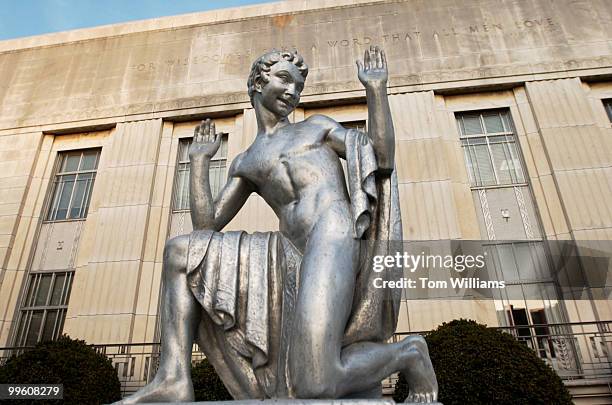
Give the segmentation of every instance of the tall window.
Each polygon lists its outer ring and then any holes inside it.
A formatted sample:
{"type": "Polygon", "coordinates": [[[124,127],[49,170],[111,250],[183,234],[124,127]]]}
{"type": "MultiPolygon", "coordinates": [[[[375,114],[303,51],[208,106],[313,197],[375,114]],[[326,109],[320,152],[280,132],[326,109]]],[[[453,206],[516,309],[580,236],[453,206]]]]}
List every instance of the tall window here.
{"type": "Polygon", "coordinates": [[[100,154],[100,149],[92,149],[94,150],[74,151],[60,154],[60,162],[59,169],[54,178],[52,197],[50,207],[46,219],[48,221],[56,221],[86,218],[89,205],[100,154]]]}
{"type": "Polygon", "coordinates": [[[603,103],[607,113],[609,119],[612,123],[612,99],[605,99],[607,100],[603,100],[603,103]]]}
{"type": "Polygon", "coordinates": [[[17,331],[17,338],[15,342],[16,346],[31,346],[40,341],[52,340],[57,338],[62,330],[65,318],[74,272],[69,271],[65,272],[39,273],[29,274],[28,287],[21,306],[19,324],[17,331]]]}
{"type": "MultiPolygon", "coordinates": [[[[187,139],[181,139],[179,145],[177,178],[176,176],[174,195],[173,211],[180,211],[189,210],[189,188],[190,166],[188,150],[193,139],[189,138],[187,139]]],[[[209,172],[209,176],[212,195],[214,198],[223,186],[226,178],[227,154],[227,135],[224,135],[221,142],[221,146],[215,156],[211,159],[209,172]]]]}
{"type": "Polygon", "coordinates": [[[471,183],[473,187],[519,184],[526,182],[525,176],[519,156],[515,135],[508,111],[483,111],[481,112],[458,113],[456,117],[458,125],[466,163],[471,183]]]}

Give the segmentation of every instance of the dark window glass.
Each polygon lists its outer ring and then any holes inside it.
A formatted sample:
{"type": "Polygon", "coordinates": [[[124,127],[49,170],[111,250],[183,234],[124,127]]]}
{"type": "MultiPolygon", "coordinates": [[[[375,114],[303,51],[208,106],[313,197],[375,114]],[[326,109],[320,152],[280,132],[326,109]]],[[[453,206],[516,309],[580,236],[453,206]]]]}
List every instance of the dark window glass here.
{"type": "Polygon", "coordinates": [[[608,100],[603,100],[604,106],[606,110],[609,119],[612,123],[612,99],[606,99],[608,100]]]}

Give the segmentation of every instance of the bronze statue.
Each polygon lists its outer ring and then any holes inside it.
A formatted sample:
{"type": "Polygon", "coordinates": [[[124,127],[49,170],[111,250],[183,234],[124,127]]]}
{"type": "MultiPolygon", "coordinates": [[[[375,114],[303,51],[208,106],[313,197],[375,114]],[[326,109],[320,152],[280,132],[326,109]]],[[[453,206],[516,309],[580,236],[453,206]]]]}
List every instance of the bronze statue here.
{"type": "Polygon", "coordinates": [[[191,163],[190,204],[194,232],[168,240],[164,251],[162,327],[162,348],[160,367],[152,382],[121,403],[193,401],[190,367],[192,344],[196,339],[234,398],[380,398],[382,379],[403,370],[410,384],[409,402],[436,402],[437,384],[424,338],[412,335],[397,343],[384,343],[395,331],[400,296],[396,290],[374,288],[364,262],[390,246],[386,241],[402,239],[396,177],[394,171],[394,131],[386,91],[388,73],[384,51],[372,46],[358,64],[358,78],[366,89],[369,133],[346,129],[327,116],[316,115],[295,124],[287,119],[298,104],[309,68],[297,53],[274,51],[262,55],[253,63],[247,87],[256,114],[258,131],[252,146],[235,158],[229,170],[227,183],[213,202],[208,175],[210,161],[220,146],[221,136],[209,118],[196,128],[189,154],[191,163]],[[219,232],[235,216],[253,191],[263,197],[279,218],[280,231],[267,233],[219,232]],[[348,187],[339,158],[347,160],[348,187]]]}

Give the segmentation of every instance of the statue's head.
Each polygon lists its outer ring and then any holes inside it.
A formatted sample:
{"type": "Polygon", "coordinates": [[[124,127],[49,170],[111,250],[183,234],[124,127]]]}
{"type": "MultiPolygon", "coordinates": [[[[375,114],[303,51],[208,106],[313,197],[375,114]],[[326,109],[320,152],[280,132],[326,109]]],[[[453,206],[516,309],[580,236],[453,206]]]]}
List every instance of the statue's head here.
{"type": "Polygon", "coordinates": [[[304,62],[302,57],[297,53],[273,50],[260,56],[252,65],[247,84],[251,104],[255,107],[255,100],[259,99],[262,105],[278,115],[287,116],[294,110],[298,103],[308,71],[308,67],[304,62]]]}

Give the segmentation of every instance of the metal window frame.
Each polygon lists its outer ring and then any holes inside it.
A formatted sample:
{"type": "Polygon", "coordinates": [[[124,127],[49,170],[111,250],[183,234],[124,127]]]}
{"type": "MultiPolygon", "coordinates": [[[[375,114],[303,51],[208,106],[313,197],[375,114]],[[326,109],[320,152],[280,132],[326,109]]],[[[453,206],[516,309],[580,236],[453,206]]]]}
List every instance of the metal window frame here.
{"type": "Polygon", "coordinates": [[[101,154],[101,148],[92,148],[88,149],[83,149],[59,152],[54,175],[51,182],[52,186],[50,191],[48,207],[45,211],[46,213],[43,218],[43,223],[74,221],[85,220],[87,216],[92,192],[96,178],[99,163],[101,154]],[[87,174],[92,174],[91,179],[86,179],[89,183],[84,193],[82,201],[85,202],[79,210],[79,216],[75,217],[70,217],[70,213],[73,208],[75,192],[79,176],[87,174]],[[62,177],[74,175],[75,177],[68,204],[66,218],[60,219],[54,218],[59,208],[59,202],[63,194],[63,188],[66,183],[61,181],[62,177]],[[86,153],[96,151],[96,156],[95,169],[78,170],[83,158],[86,153]],[[75,155],[79,155],[79,163],[76,171],[62,171],[62,166],[67,158],[75,155]],[[62,190],[57,193],[57,187],[61,184],[62,190]]]}
{"type": "MultiPolygon", "coordinates": [[[[468,173],[470,180],[470,188],[473,190],[483,189],[502,188],[528,185],[528,178],[526,169],[520,155],[520,145],[514,124],[509,109],[483,109],[481,110],[455,112],[455,117],[460,141],[478,138],[482,138],[487,147],[489,159],[492,165],[493,173],[495,180],[495,184],[487,185],[478,184],[475,177],[472,172],[468,173]],[[516,177],[521,173],[523,181],[519,181],[507,183],[500,182],[500,177],[493,156],[490,139],[497,136],[505,136],[504,142],[494,142],[494,144],[514,144],[518,146],[517,155],[515,157],[510,147],[508,149],[512,162],[519,161],[519,170],[514,170],[516,177]],[[467,115],[478,116],[483,133],[479,134],[471,134],[467,135],[463,133],[461,122],[467,115]],[[499,115],[504,128],[504,132],[488,132],[484,120],[484,115],[495,113],[499,115]]],[[[464,150],[464,159],[466,164],[466,168],[469,168],[466,154],[464,150]]],[[[461,147],[464,149],[472,145],[465,146],[462,142],[461,147]]]]}
{"type": "Polygon", "coordinates": [[[56,339],[60,334],[64,324],[75,272],[74,270],[63,270],[59,271],[41,271],[31,272],[28,276],[28,283],[19,308],[19,320],[16,328],[15,345],[24,347],[30,331],[33,314],[40,311],[43,313],[38,331],[36,333],[37,337],[36,342],[40,342],[43,336],[48,314],[52,311],[57,311],[57,315],[54,321],[52,335],[52,339],[56,339]],[[52,277],[47,291],[44,305],[33,305],[40,291],[40,283],[44,275],[51,275],[52,277]],[[62,286],[59,304],[55,305],[51,305],[51,298],[58,275],[65,275],[62,286]]]}

